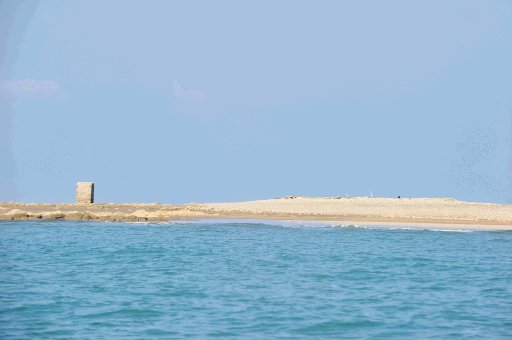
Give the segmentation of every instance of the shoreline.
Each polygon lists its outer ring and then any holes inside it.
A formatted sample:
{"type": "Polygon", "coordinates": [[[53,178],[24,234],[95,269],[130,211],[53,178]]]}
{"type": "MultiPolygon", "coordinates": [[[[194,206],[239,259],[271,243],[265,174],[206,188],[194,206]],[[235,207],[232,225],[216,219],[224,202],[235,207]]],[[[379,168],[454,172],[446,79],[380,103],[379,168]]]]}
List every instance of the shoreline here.
{"type": "Polygon", "coordinates": [[[445,227],[478,230],[512,230],[512,205],[505,205],[486,203],[464,202],[446,198],[407,198],[403,199],[385,198],[366,198],[296,197],[290,197],[256,201],[219,203],[164,204],[154,203],[110,203],[76,204],[22,203],[10,202],[0,203],[0,221],[29,220],[76,220],[132,222],[168,222],[180,220],[215,219],[275,220],[333,222],[348,224],[383,225],[440,228],[445,227]]]}
{"type": "Polygon", "coordinates": [[[150,218],[131,216],[122,217],[118,216],[114,218],[94,217],[85,212],[83,216],[74,217],[76,216],[49,218],[40,218],[36,216],[8,218],[4,218],[0,215],[0,223],[5,222],[22,222],[24,221],[41,222],[75,221],[96,222],[144,223],[170,223],[182,221],[188,221],[192,222],[221,220],[226,221],[243,222],[252,221],[267,222],[278,221],[282,222],[327,223],[347,225],[368,226],[386,226],[407,227],[413,229],[446,229],[463,230],[486,231],[512,231],[512,225],[481,221],[439,220],[415,219],[388,219],[384,220],[360,218],[336,216],[298,215],[288,216],[241,214],[229,214],[207,215],[185,216],[177,217],[169,219],[159,218],[150,218]]]}

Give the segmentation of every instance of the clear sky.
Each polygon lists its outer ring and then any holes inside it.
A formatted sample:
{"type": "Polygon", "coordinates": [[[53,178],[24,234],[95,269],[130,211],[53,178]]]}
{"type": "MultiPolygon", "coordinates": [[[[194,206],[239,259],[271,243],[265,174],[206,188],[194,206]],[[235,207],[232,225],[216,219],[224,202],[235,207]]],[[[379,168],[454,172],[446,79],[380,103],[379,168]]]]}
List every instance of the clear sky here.
{"type": "Polygon", "coordinates": [[[463,200],[512,203],[512,1],[150,1],[0,1],[0,201],[74,202],[75,181],[95,181],[97,202],[192,202],[261,199],[287,195],[326,196],[356,196],[451,197],[463,200]]]}

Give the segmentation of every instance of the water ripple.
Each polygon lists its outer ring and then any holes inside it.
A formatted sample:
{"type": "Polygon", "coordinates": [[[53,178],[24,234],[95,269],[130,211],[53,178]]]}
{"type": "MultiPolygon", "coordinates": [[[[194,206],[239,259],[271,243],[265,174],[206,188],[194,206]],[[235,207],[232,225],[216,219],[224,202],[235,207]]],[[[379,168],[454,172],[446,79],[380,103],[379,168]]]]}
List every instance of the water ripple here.
{"type": "Polygon", "coordinates": [[[506,339],[512,337],[512,234],[508,232],[486,232],[458,233],[449,229],[432,231],[394,227],[384,228],[309,222],[305,223],[238,221],[205,221],[170,223],[102,223],[61,221],[57,222],[0,222],[0,338],[197,338],[222,337],[249,338],[479,338],[506,339]]]}

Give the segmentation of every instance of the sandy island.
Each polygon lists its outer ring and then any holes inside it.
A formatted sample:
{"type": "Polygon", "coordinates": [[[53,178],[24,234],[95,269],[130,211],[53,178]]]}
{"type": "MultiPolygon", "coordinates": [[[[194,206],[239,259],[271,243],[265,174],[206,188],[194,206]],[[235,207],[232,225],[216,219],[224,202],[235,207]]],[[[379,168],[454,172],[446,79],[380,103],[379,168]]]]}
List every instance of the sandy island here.
{"type": "Polygon", "coordinates": [[[512,230],[512,205],[465,202],[447,198],[379,198],[357,197],[353,198],[325,197],[320,198],[291,196],[280,198],[245,202],[190,204],[127,203],[61,204],[19,203],[12,202],[0,203],[0,220],[81,220],[149,222],[189,219],[219,218],[226,219],[266,219],[336,221],[347,224],[380,224],[385,225],[440,226],[460,227],[474,229],[501,230],[512,230]]]}

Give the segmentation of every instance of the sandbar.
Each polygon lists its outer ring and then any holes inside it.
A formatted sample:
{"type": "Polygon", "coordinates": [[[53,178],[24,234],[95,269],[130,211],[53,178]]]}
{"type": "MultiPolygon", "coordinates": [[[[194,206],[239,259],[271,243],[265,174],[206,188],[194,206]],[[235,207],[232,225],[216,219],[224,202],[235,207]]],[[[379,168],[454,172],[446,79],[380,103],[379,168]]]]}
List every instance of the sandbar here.
{"type": "Polygon", "coordinates": [[[512,205],[460,201],[449,198],[385,198],[363,197],[311,197],[290,196],[274,199],[240,202],[171,204],[149,203],[105,203],[83,204],[64,203],[63,204],[0,202],[0,220],[87,220],[137,222],[162,222],[180,220],[217,218],[228,219],[336,221],[341,223],[350,224],[445,227],[488,230],[512,230],[512,205]]]}

